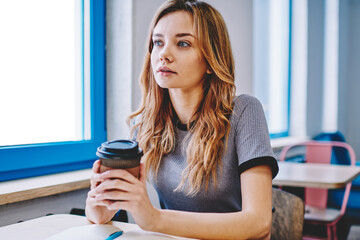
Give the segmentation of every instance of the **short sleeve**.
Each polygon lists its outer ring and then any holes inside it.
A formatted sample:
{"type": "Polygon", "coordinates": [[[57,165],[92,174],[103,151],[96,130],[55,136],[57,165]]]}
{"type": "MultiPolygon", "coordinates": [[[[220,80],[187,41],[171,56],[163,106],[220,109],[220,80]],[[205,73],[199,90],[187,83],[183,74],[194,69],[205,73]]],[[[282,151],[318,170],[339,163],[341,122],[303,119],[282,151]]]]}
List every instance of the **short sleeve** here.
{"type": "Polygon", "coordinates": [[[261,165],[269,165],[272,170],[273,176],[274,178],[278,171],[278,167],[270,142],[269,133],[265,116],[262,106],[259,100],[249,95],[241,95],[235,100],[234,113],[234,119],[236,123],[235,140],[236,148],[238,159],[239,171],[242,172],[254,166],[261,165]]]}

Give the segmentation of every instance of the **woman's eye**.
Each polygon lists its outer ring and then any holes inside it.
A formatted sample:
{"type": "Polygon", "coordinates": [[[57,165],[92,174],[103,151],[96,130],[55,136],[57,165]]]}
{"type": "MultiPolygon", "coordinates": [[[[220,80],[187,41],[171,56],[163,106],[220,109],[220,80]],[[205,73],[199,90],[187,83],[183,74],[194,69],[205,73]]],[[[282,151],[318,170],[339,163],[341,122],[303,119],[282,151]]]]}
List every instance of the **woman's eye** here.
{"type": "Polygon", "coordinates": [[[182,41],[181,40],[178,44],[179,47],[188,47],[191,45],[189,43],[182,41]]]}
{"type": "Polygon", "coordinates": [[[162,42],[159,40],[154,40],[153,42],[154,46],[162,46],[162,42]]]}

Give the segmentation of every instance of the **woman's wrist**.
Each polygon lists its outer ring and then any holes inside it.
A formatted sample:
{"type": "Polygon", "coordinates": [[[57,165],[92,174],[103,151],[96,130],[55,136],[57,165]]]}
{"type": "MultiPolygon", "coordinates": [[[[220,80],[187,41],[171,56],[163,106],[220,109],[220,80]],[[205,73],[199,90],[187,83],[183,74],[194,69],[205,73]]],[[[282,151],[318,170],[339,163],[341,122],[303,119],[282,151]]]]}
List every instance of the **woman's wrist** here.
{"type": "Polygon", "coordinates": [[[151,215],[151,218],[150,223],[146,229],[144,229],[144,230],[156,232],[161,232],[162,227],[162,213],[163,211],[157,208],[153,207],[153,211],[151,215]]]}

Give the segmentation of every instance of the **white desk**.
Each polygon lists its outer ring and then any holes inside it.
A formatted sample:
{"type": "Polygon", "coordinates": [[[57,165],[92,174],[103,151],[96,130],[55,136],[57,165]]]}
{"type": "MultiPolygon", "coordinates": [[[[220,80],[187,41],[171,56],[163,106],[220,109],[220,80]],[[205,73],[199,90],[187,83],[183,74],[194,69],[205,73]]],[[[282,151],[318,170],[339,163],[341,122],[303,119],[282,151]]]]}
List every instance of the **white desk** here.
{"type": "Polygon", "coordinates": [[[329,189],[340,188],[345,187],[347,183],[353,181],[356,177],[360,175],[360,167],[341,165],[320,164],[308,163],[279,162],[278,162],[279,166],[279,172],[277,176],[273,179],[273,185],[281,186],[302,187],[308,187],[329,189]]]}
{"type": "MultiPolygon", "coordinates": [[[[21,239],[32,240],[44,240],[69,228],[90,225],[92,224],[86,219],[88,218],[80,216],[67,214],[57,214],[38,218],[31,220],[23,222],[2,227],[0,227],[0,239],[23,240],[21,239]]],[[[140,229],[138,225],[134,224],[112,221],[114,222],[107,223],[119,228],[125,232],[134,230],[138,230],[140,233],[143,232],[144,237],[140,239],[184,239],[190,239],[161,234],[146,232],[140,229]]],[[[119,237],[118,239],[127,239],[119,237]]],[[[63,239],[66,240],[72,240],[70,239],[63,239]]]]}

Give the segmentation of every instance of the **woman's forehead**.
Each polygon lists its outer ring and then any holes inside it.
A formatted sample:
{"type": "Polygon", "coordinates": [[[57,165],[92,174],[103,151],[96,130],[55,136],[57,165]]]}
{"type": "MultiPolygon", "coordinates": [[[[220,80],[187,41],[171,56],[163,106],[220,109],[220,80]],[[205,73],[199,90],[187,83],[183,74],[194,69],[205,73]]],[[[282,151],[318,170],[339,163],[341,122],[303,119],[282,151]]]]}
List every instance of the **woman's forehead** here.
{"type": "Polygon", "coordinates": [[[179,33],[188,33],[194,36],[195,34],[193,18],[191,14],[185,11],[175,11],[177,12],[172,12],[165,15],[159,20],[154,29],[153,34],[153,35],[164,34],[168,34],[175,35],[179,33]]]}

